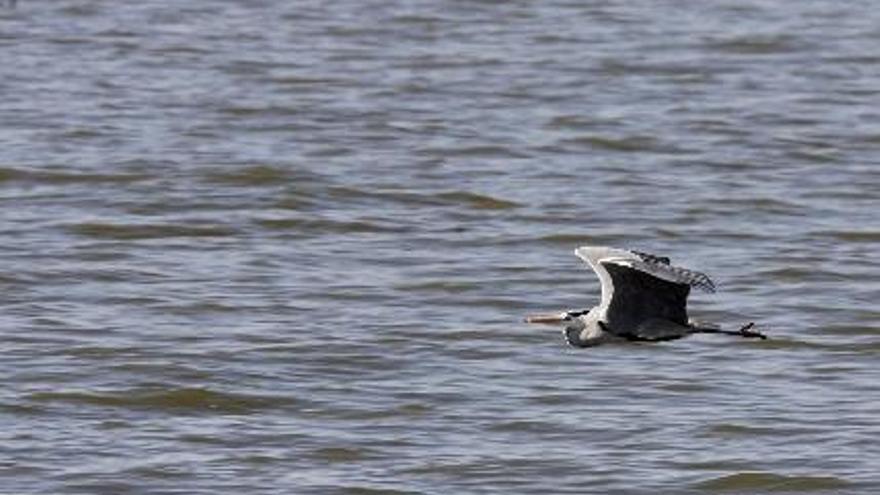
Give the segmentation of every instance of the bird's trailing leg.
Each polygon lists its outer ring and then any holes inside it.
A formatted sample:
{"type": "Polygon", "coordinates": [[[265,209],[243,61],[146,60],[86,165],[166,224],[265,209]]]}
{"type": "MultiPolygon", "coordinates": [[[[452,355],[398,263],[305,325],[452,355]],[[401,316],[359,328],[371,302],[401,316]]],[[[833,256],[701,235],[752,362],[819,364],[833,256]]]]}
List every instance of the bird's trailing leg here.
{"type": "Polygon", "coordinates": [[[758,338],[762,340],[766,340],[767,336],[760,332],[753,330],[754,322],[749,322],[736,331],[717,329],[719,328],[692,326],[692,332],[695,333],[723,334],[728,335],[739,336],[745,338],[758,338]]]}

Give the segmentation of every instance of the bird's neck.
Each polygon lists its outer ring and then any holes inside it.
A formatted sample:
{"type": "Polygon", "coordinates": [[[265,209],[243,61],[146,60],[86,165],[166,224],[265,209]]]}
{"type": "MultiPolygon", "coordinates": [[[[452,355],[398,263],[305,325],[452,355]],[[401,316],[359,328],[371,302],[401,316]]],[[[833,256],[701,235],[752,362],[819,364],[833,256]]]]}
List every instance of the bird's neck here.
{"type": "Polygon", "coordinates": [[[570,345],[577,347],[590,347],[598,345],[608,340],[608,333],[604,331],[597,325],[593,324],[580,328],[574,327],[565,329],[564,334],[567,341],[570,345]]]}

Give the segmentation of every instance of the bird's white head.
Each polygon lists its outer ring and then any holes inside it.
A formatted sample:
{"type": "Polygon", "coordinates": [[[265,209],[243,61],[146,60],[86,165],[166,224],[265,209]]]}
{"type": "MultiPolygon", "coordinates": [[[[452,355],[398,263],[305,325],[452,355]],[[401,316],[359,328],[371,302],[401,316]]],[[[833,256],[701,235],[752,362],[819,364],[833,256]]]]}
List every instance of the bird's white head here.
{"type": "Polygon", "coordinates": [[[584,330],[595,324],[595,319],[591,314],[594,310],[570,310],[558,314],[536,315],[529,316],[524,320],[528,323],[554,325],[561,325],[563,334],[569,344],[579,347],[589,345],[585,339],[584,330]]]}

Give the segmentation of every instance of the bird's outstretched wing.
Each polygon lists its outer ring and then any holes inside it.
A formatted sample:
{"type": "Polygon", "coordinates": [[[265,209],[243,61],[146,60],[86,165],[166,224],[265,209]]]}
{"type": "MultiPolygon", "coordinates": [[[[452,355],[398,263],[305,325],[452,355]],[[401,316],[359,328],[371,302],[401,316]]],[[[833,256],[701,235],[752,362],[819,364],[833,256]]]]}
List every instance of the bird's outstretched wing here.
{"type": "Polygon", "coordinates": [[[603,295],[604,293],[604,283],[602,275],[599,271],[602,263],[612,263],[631,268],[669,282],[688,285],[709,292],[715,292],[715,286],[711,279],[703,273],[671,265],[669,258],[654,255],[638,251],[594,246],[583,246],[575,250],[575,254],[589,264],[597,273],[603,284],[603,295]]]}
{"type": "Polygon", "coordinates": [[[621,334],[632,332],[648,320],[661,319],[687,326],[686,301],[692,286],[711,292],[715,290],[712,282],[705,274],[670,265],[670,259],[641,252],[604,247],[585,246],[575,250],[575,254],[588,263],[600,278],[602,295],[599,311],[612,332],[621,334]]]}

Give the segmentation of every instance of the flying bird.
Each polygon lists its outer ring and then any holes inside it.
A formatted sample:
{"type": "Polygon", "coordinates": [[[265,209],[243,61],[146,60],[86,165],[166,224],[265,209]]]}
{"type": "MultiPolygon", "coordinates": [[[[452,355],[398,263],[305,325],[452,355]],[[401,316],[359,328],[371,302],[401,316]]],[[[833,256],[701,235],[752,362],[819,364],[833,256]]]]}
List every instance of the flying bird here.
{"type": "Polygon", "coordinates": [[[708,292],[715,292],[715,285],[706,274],[671,265],[669,258],[638,251],[595,246],[586,246],[575,249],[575,254],[587,263],[597,274],[601,285],[600,305],[587,310],[567,311],[557,314],[528,316],[525,322],[559,325],[563,325],[563,334],[570,345],[578,347],[590,347],[611,342],[634,341],[652,342],[673,340],[697,333],[733,335],[748,338],[766,339],[765,334],[752,330],[753,322],[743,326],[738,330],[723,330],[715,325],[699,323],[689,319],[687,313],[687,298],[692,287],[708,292]]]}

